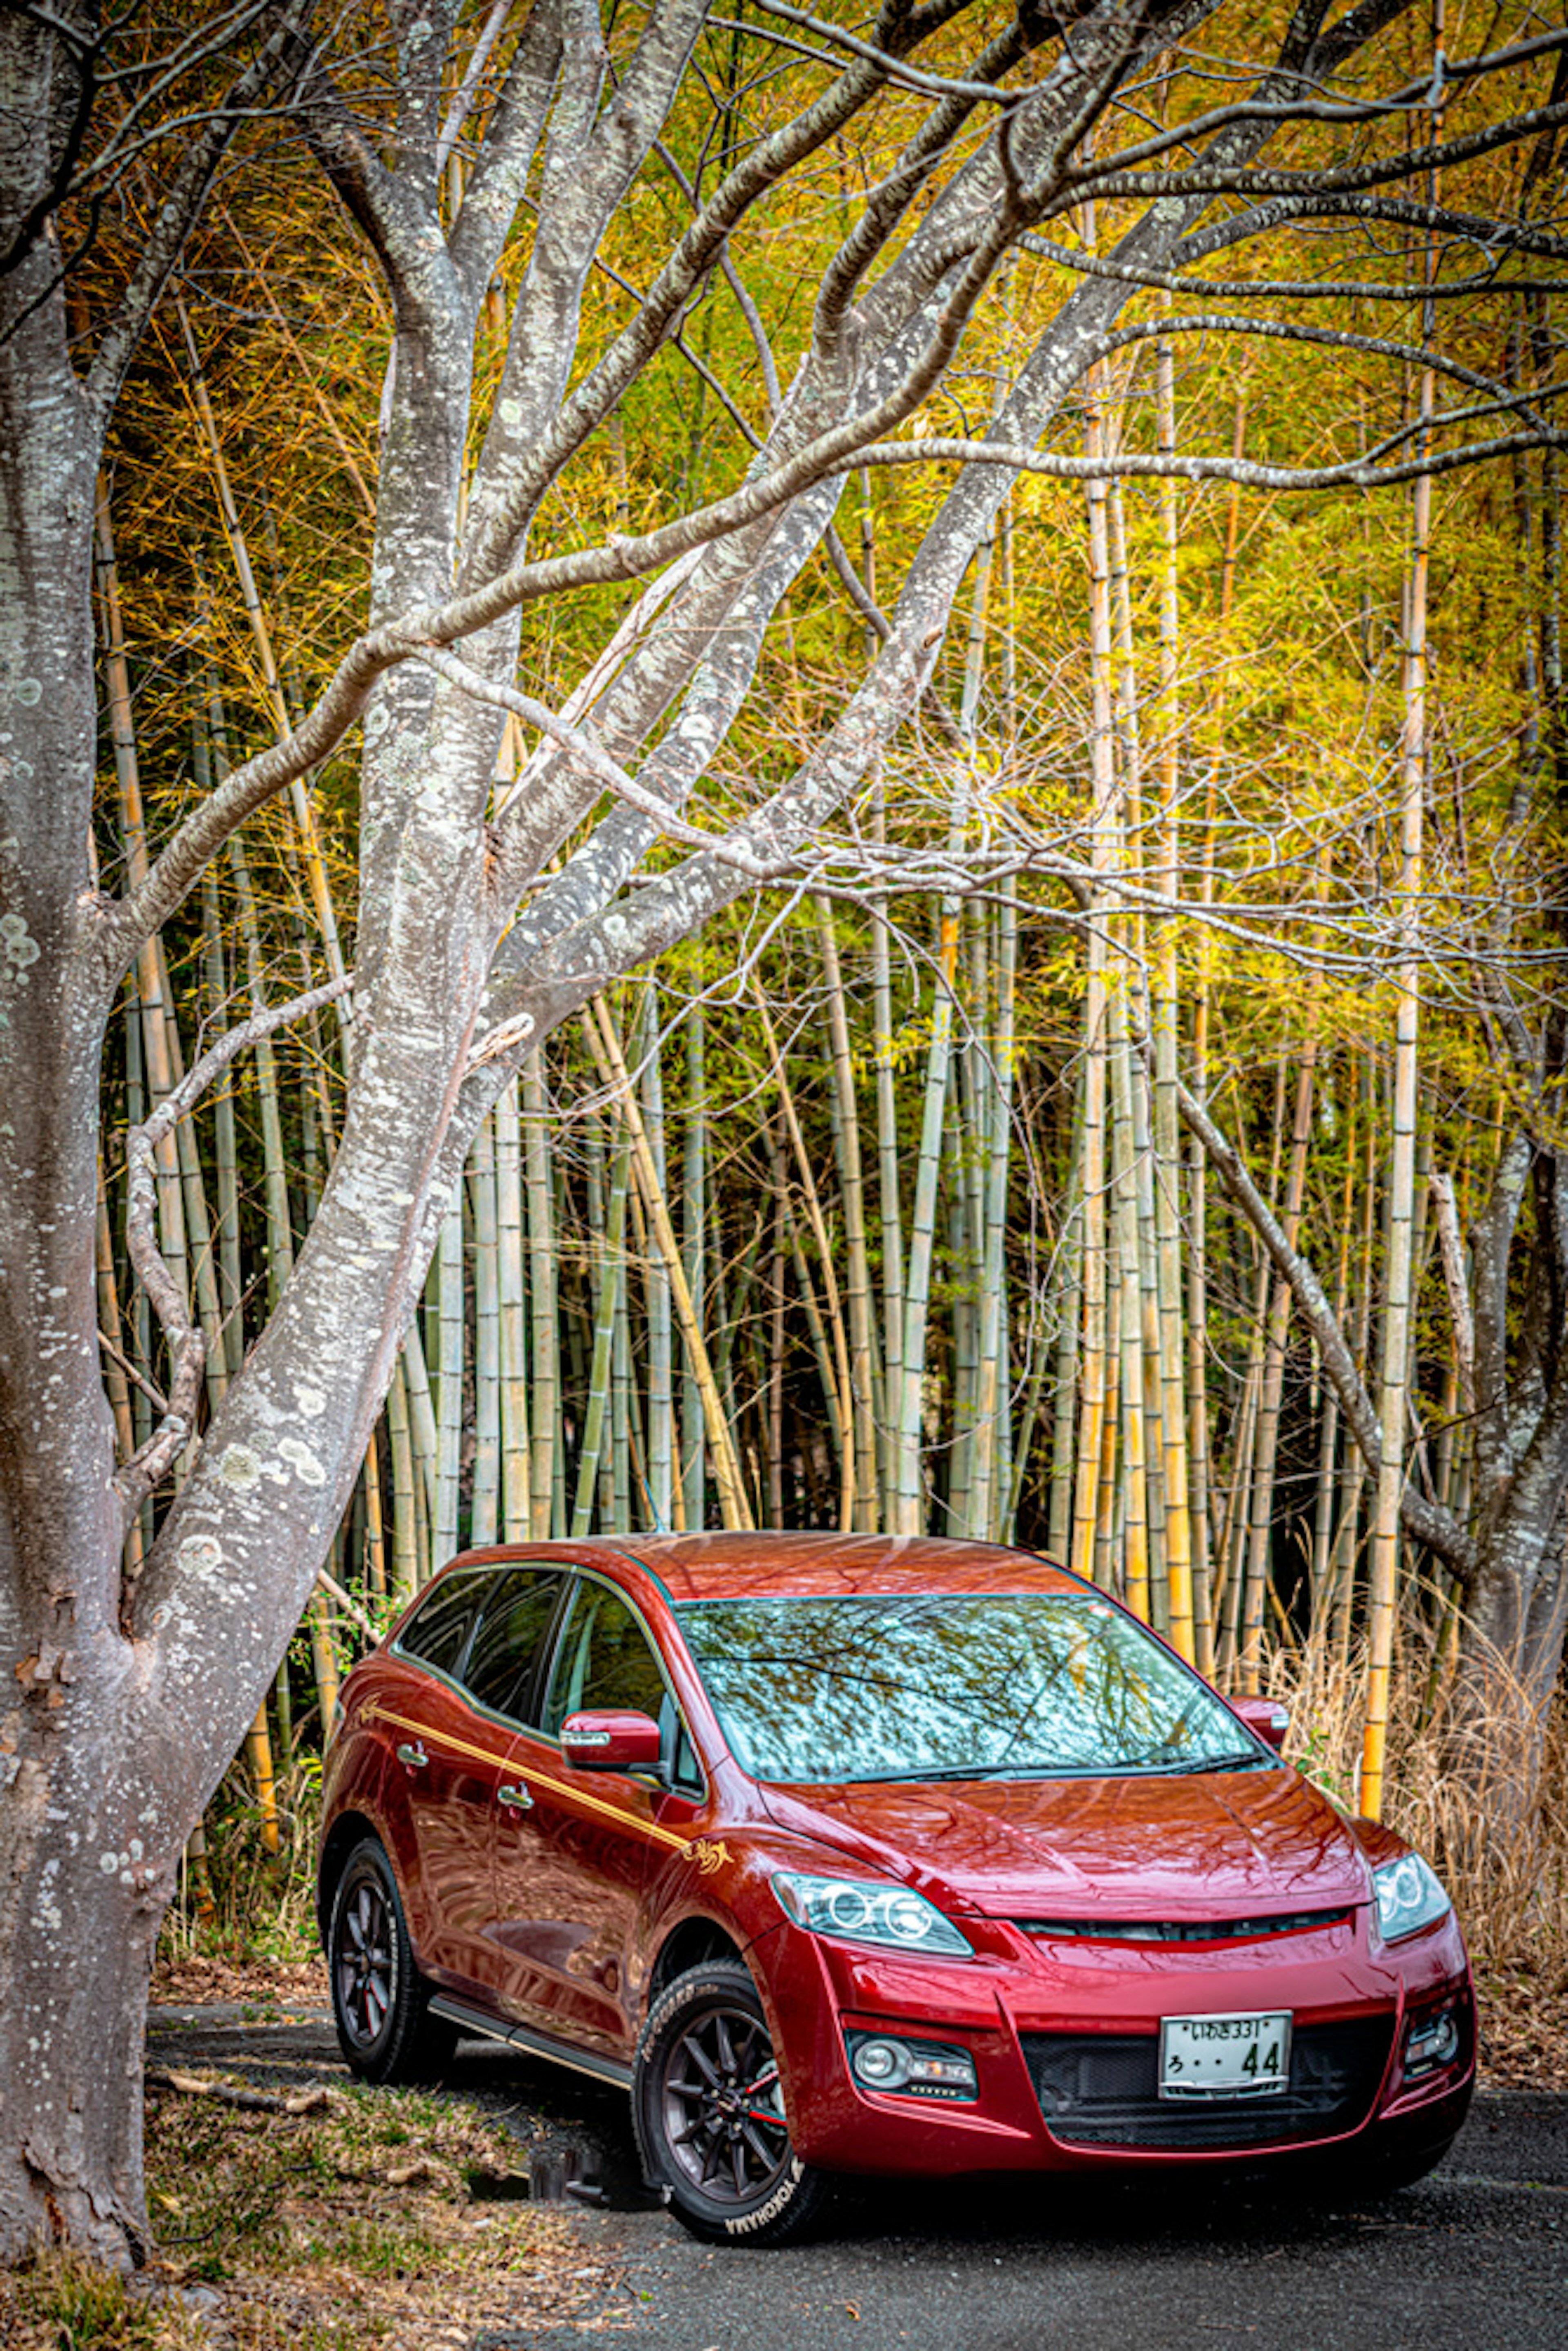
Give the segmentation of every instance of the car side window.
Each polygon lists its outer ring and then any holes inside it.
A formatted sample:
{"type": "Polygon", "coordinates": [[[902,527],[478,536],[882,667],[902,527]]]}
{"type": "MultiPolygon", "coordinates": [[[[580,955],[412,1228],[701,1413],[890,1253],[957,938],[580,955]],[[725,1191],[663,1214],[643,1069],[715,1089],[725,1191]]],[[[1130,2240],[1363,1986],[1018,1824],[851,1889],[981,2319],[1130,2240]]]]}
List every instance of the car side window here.
{"type": "Polygon", "coordinates": [[[566,1717],[580,1710],[622,1709],[643,1712],[658,1720],[666,1699],[665,1685],[653,1650],[637,1614],[622,1596],[607,1586],[583,1581],[577,1584],[556,1652],[543,1721],[546,1733],[558,1737],[566,1717]]]}
{"type": "Polygon", "coordinates": [[[444,1579],[430,1594],[401,1633],[395,1645],[397,1652],[443,1673],[456,1674],[480,1601],[491,1578],[482,1571],[472,1571],[444,1579]]]}
{"type": "Polygon", "coordinates": [[[561,1569],[543,1565],[513,1568],[492,1578],[462,1677],[476,1702],[519,1722],[528,1722],[538,1666],[565,1579],[561,1569]]]}

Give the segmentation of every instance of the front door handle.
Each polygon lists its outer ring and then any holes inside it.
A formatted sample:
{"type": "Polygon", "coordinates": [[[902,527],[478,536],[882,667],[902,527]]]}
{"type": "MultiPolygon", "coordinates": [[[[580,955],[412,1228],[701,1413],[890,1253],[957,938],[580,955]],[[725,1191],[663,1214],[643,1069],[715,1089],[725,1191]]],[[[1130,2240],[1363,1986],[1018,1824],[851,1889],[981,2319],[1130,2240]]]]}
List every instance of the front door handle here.
{"type": "Polygon", "coordinates": [[[498,1801],[502,1805],[516,1809],[532,1809],[535,1801],[525,1784],[519,1782],[501,1785],[498,1790],[498,1801]]]}
{"type": "Polygon", "coordinates": [[[427,1767],[429,1760],[420,1742],[409,1743],[405,1742],[398,1745],[395,1750],[398,1760],[411,1769],[423,1769],[427,1767]]]}

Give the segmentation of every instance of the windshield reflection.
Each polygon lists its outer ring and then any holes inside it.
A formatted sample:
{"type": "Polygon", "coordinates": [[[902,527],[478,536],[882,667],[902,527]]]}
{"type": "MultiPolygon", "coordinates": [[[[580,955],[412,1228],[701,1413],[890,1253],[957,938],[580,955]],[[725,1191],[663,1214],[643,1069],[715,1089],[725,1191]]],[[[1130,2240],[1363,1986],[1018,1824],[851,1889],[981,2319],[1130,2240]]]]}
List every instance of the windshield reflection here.
{"type": "Polygon", "coordinates": [[[1094,1596],[1024,1594],[730,1599],[682,1603],[675,1611],[736,1757],[755,1778],[778,1782],[1070,1776],[1249,1768],[1269,1761],[1207,1687],[1124,1615],[1094,1596]]]}

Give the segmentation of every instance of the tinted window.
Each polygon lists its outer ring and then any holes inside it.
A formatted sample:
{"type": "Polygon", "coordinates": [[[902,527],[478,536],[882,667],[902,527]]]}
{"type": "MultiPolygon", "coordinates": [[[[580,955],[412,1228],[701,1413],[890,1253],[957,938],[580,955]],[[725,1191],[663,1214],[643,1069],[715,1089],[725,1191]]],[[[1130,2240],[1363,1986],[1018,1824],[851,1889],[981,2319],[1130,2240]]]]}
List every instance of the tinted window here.
{"type": "Polygon", "coordinates": [[[557,1736],[566,1717],[580,1710],[622,1709],[640,1711],[658,1720],[667,1695],[655,1655],[634,1611],[619,1593],[605,1586],[584,1582],[578,1584],[557,1652],[543,1728],[557,1736]]]}
{"type": "Polygon", "coordinates": [[[495,1576],[486,1593],[462,1679],[479,1704],[525,1721],[536,1667],[564,1579],[560,1570],[545,1566],[515,1568],[495,1576]]]}
{"type": "Polygon", "coordinates": [[[490,1579],[483,1571],[470,1571],[444,1580],[422,1604],[395,1644],[401,1653],[444,1672],[455,1673],[461,1659],[479,1602],[490,1579]]]}
{"type": "Polygon", "coordinates": [[[758,1777],[781,1781],[1074,1776],[1258,1767],[1269,1761],[1207,1687],[1120,1611],[1094,1597],[1000,1594],[700,1602],[678,1607],[679,1621],[738,1760],[758,1777]]]}

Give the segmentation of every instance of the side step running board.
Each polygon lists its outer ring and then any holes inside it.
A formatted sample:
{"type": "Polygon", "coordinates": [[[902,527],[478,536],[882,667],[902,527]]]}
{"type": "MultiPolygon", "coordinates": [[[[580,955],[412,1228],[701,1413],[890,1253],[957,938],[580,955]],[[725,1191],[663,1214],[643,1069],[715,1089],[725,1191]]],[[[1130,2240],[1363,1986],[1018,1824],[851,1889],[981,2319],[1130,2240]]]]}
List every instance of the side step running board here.
{"type": "Polygon", "coordinates": [[[429,2003],[430,2012],[451,2023],[466,2034],[492,2039],[617,2087],[629,2090],[632,2080],[632,2068],[621,2061],[572,2049],[554,2039],[521,2025],[510,2025],[445,1994],[437,1994],[429,2003]]]}

